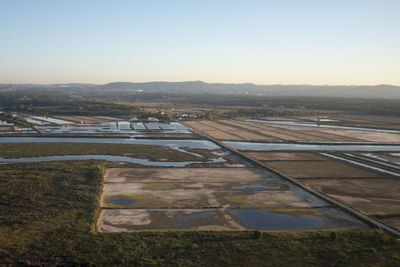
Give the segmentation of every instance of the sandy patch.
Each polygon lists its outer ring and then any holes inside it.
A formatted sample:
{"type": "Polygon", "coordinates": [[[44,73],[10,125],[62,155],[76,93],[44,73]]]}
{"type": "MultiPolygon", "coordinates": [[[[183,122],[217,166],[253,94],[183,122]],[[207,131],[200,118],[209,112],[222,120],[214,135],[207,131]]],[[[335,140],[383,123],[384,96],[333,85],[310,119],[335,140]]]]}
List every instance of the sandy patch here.
{"type": "Polygon", "coordinates": [[[245,168],[109,168],[105,170],[104,181],[107,182],[164,182],[168,181],[185,182],[224,182],[228,181],[232,182],[237,181],[250,182],[257,181],[264,177],[272,177],[272,174],[266,172],[245,168]]]}

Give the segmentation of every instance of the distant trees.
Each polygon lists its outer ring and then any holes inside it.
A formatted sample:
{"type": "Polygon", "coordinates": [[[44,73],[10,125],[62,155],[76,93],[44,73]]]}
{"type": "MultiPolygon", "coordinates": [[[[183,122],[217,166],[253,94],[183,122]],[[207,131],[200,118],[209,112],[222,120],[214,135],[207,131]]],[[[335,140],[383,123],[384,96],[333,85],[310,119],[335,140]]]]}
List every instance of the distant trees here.
{"type": "MultiPolygon", "coordinates": [[[[242,95],[180,94],[166,94],[146,93],[136,94],[125,92],[89,94],[84,92],[68,95],[64,92],[60,94],[52,92],[18,91],[0,91],[0,110],[15,111],[45,115],[55,115],[59,114],[68,115],[92,115],[115,116],[151,116],[140,108],[140,103],[147,102],[164,103],[163,106],[166,110],[174,105],[185,105],[200,106],[209,108],[211,112],[198,112],[197,116],[206,118],[217,117],[227,118],[238,116],[262,116],[305,115],[317,114],[321,111],[341,111],[379,115],[400,115],[400,100],[392,99],[362,99],[348,98],[314,97],[274,96],[242,95]]],[[[164,115],[154,112],[150,115],[155,117],[164,115]]]]}

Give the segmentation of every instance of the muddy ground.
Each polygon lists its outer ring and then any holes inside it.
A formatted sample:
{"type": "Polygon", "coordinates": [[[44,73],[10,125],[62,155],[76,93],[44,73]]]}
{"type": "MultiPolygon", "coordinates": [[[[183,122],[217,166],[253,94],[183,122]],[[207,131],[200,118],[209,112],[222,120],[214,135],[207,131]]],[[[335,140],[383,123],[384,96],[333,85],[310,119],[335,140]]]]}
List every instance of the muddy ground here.
{"type": "Polygon", "coordinates": [[[270,172],[253,168],[107,168],[104,175],[104,186],[100,201],[102,212],[98,222],[98,231],[112,232],[160,229],[208,230],[282,229],[292,229],[361,228],[365,226],[350,216],[341,213],[336,208],[270,172]]]}
{"type": "Polygon", "coordinates": [[[382,219],[379,220],[383,222],[383,223],[388,225],[398,230],[399,232],[400,230],[400,216],[395,216],[397,217],[390,217],[382,219]]]}
{"type": "Polygon", "coordinates": [[[97,227],[99,232],[121,232],[151,230],[184,230],[197,231],[201,230],[228,231],[238,231],[252,229],[289,230],[334,229],[362,229],[367,227],[353,218],[349,215],[337,210],[333,208],[320,208],[318,209],[299,209],[295,212],[290,210],[278,209],[269,210],[263,209],[209,209],[205,210],[197,209],[166,209],[160,210],[154,209],[150,210],[146,209],[106,209],[101,212],[97,227]]]}
{"type": "Polygon", "coordinates": [[[400,214],[400,180],[395,178],[394,179],[382,178],[370,178],[368,179],[308,179],[303,181],[305,184],[318,191],[328,195],[368,215],[381,215],[400,214]]]}

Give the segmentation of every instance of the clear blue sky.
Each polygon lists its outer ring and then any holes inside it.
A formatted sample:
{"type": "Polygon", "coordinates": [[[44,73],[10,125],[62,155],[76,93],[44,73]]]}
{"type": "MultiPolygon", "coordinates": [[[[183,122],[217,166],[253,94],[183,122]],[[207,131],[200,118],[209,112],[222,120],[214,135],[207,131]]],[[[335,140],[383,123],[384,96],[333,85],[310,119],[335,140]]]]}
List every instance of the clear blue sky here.
{"type": "Polygon", "coordinates": [[[400,0],[243,0],[139,0],[0,0],[0,83],[50,83],[75,82],[104,83],[114,81],[178,81],[197,80],[233,83],[251,82],[259,84],[400,84],[400,0]]]}

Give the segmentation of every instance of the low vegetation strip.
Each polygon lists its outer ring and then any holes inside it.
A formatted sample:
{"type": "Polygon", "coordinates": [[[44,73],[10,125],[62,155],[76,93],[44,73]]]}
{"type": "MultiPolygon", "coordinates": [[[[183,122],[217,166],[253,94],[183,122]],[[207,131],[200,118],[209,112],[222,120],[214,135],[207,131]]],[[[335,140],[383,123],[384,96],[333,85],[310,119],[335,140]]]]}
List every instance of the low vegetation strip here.
{"type": "MultiPolygon", "coordinates": [[[[165,146],[133,144],[112,144],[90,143],[0,143],[0,157],[8,158],[27,157],[53,156],[74,155],[87,155],[91,154],[110,155],[123,155],[138,158],[145,158],[151,160],[186,161],[204,161],[208,158],[203,158],[187,153],[171,149],[165,146]]],[[[208,150],[203,153],[209,154],[208,150]]],[[[196,152],[201,153],[201,150],[196,152]]]]}
{"type": "Polygon", "coordinates": [[[394,266],[400,261],[399,246],[394,237],[379,230],[347,231],[273,232],[248,231],[242,232],[177,232],[173,231],[100,234],[95,233],[93,229],[98,210],[98,199],[102,184],[102,163],[92,161],[23,164],[0,164],[0,264],[5,265],[171,265],[210,265],[214,266],[233,265],[257,266],[264,265],[294,265],[298,266],[321,265],[329,266],[346,265],[371,265],[394,266]]]}

